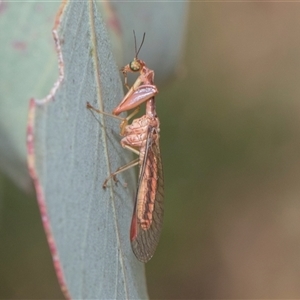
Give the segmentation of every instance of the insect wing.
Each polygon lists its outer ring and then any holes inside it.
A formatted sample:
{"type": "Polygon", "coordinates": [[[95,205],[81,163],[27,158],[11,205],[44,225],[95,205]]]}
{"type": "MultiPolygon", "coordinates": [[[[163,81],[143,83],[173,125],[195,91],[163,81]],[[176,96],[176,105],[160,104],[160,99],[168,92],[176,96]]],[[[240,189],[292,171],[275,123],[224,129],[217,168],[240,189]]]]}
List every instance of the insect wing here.
{"type": "Polygon", "coordinates": [[[149,261],[153,255],[158,244],[163,222],[163,208],[164,188],[162,164],[161,160],[158,137],[155,140],[154,136],[157,135],[157,128],[149,127],[146,144],[146,148],[143,162],[140,171],[134,211],[132,219],[130,234],[131,243],[133,251],[138,260],[145,262],[149,261]]]}

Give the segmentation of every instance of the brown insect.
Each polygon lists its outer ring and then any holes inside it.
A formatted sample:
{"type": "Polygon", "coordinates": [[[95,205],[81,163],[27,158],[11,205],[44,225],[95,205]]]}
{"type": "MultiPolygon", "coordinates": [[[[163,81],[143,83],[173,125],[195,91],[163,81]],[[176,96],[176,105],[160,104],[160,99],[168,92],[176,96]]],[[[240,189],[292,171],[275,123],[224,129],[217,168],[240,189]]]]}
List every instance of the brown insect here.
{"type": "MultiPolygon", "coordinates": [[[[121,102],[113,111],[111,116],[121,119],[118,115],[123,112],[133,109],[135,110],[122,120],[120,127],[121,141],[121,146],[139,155],[138,158],[119,168],[104,181],[103,187],[106,188],[108,180],[112,178],[116,181],[116,175],[136,165],[140,165],[135,203],[130,232],[130,238],[133,251],[138,260],[145,262],[149,261],[153,255],[157,247],[162,227],[163,219],[163,209],[164,187],[163,174],[159,143],[159,120],[156,112],[155,101],[155,96],[158,92],[157,88],[154,84],[154,71],[148,68],[143,60],[138,59],[138,54],[144,42],[145,32],[141,45],[137,51],[135,32],[134,33],[136,55],[133,61],[121,69],[124,76],[124,84],[129,90],[121,102]],[[130,89],[127,83],[127,72],[139,72],[139,76],[130,89]],[[139,106],[146,102],[146,108],[145,115],[132,121],[128,126],[128,122],[139,110],[139,106]]],[[[87,107],[99,113],[111,115],[96,109],[87,102],[87,107]]]]}

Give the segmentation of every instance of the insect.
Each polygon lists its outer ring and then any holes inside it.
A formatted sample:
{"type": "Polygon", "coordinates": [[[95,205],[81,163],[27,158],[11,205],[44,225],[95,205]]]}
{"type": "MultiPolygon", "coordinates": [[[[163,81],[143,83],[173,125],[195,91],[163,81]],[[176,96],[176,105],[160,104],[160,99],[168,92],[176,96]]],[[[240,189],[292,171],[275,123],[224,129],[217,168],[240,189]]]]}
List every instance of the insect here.
{"type": "MultiPolygon", "coordinates": [[[[139,165],[139,174],[135,202],[130,231],[130,238],[133,251],[138,260],[145,262],[149,261],[153,255],[157,247],[162,227],[163,219],[163,209],[164,187],[163,174],[159,143],[159,120],[156,112],[155,101],[155,97],[158,92],[157,88],[154,84],[154,71],[148,68],[143,60],[138,59],[138,55],[144,41],[145,33],[138,51],[136,45],[136,37],[134,31],[135,49],[135,56],[133,61],[121,69],[124,76],[124,83],[128,90],[127,93],[121,102],[113,111],[111,116],[120,119],[119,114],[126,111],[133,110],[126,118],[122,119],[120,126],[120,133],[123,137],[120,142],[123,147],[137,154],[138,158],[119,168],[104,181],[103,187],[106,188],[108,182],[112,177],[116,182],[116,175],[132,167],[139,165]],[[127,72],[139,73],[138,77],[130,89],[127,83],[127,72]],[[140,104],[146,103],[145,115],[139,118],[135,119],[129,125],[129,120],[133,118],[139,110],[140,104]]],[[[96,109],[87,102],[87,107],[99,113],[111,115],[96,109]]]]}

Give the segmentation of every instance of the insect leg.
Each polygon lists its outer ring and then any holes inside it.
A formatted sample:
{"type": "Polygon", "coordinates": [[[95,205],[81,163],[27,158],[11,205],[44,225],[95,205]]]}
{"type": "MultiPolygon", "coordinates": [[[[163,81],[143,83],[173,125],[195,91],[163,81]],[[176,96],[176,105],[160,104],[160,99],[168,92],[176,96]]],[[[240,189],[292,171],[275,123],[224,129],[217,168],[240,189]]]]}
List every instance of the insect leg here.
{"type": "Polygon", "coordinates": [[[118,120],[122,120],[121,124],[120,125],[121,131],[120,129],[120,134],[123,135],[124,133],[125,128],[128,124],[128,121],[135,115],[139,112],[139,107],[138,107],[130,114],[125,118],[120,117],[113,114],[109,113],[99,110],[94,107],[88,102],[87,101],[86,106],[87,108],[91,110],[97,112],[95,113],[101,114],[118,119],[118,120]]]}
{"type": "Polygon", "coordinates": [[[122,70],[121,68],[122,73],[123,71],[124,79],[124,85],[129,91],[130,88],[127,82],[127,72],[122,70]]]}
{"type": "Polygon", "coordinates": [[[97,109],[94,107],[88,102],[87,101],[86,106],[87,108],[91,110],[97,112],[95,113],[101,114],[115,118],[119,120],[122,120],[122,124],[126,119],[127,118],[123,118],[110,113],[105,112],[97,109]]]}
{"type": "MultiPolygon", "coordinates": [[[[115,177],[117,174],[129,169],[139,164],[139,158],[137,158],[123,166],[118,168],[114,173],[110,174],[111,175],[107,178],[106,179],[103,184],[103,188],[106,188],[108,180],[113,177],[114,181],[117,181],[116,177],[115,177]]],[[[128,145],[126,145],[123,147],[133,152],[138,155],[141,153],[136,149],[128,145]]]]}
{"type": "Polygon", "coordinates": [[[122,137],[124,134],[125,128],[128,124],[128,121],[135,115],[139,112],[140,107],[137,107],[134,111],[125,118],[123,120],[120,125],[120,133],[122,137]]]}
{"type": "Polygon", "coordinates": [[[123,166],[119,168],[113,173],[111,173],[109,177],[104,181],[103,186],[104,190],[107,186],[107,181],[108,183],[109,179],[113,178],[115,182],[116,181],[117,181],[116,177],[115,176],[120,173],[131,168],[132,167],[133,167],[139,164],[139,158],[136,158],[136,159],[123,166]]]}

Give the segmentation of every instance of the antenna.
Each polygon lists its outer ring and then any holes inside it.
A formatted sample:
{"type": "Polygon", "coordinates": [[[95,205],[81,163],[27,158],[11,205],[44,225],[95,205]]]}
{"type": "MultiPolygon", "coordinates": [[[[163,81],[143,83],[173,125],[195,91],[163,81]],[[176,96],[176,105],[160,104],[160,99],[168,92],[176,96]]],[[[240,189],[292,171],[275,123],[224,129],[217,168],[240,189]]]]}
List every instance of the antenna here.
{"type": "Polygon", "coordinates": [[[141,44],[138,50],[137,50],[136,35],[134,29],[133,32],[134,36],[135,48],[135,53],[136,53],[135,57],[136,59],[138,55],[144,42],[145,38],[145,32],[144,32],[141,44]]]}

